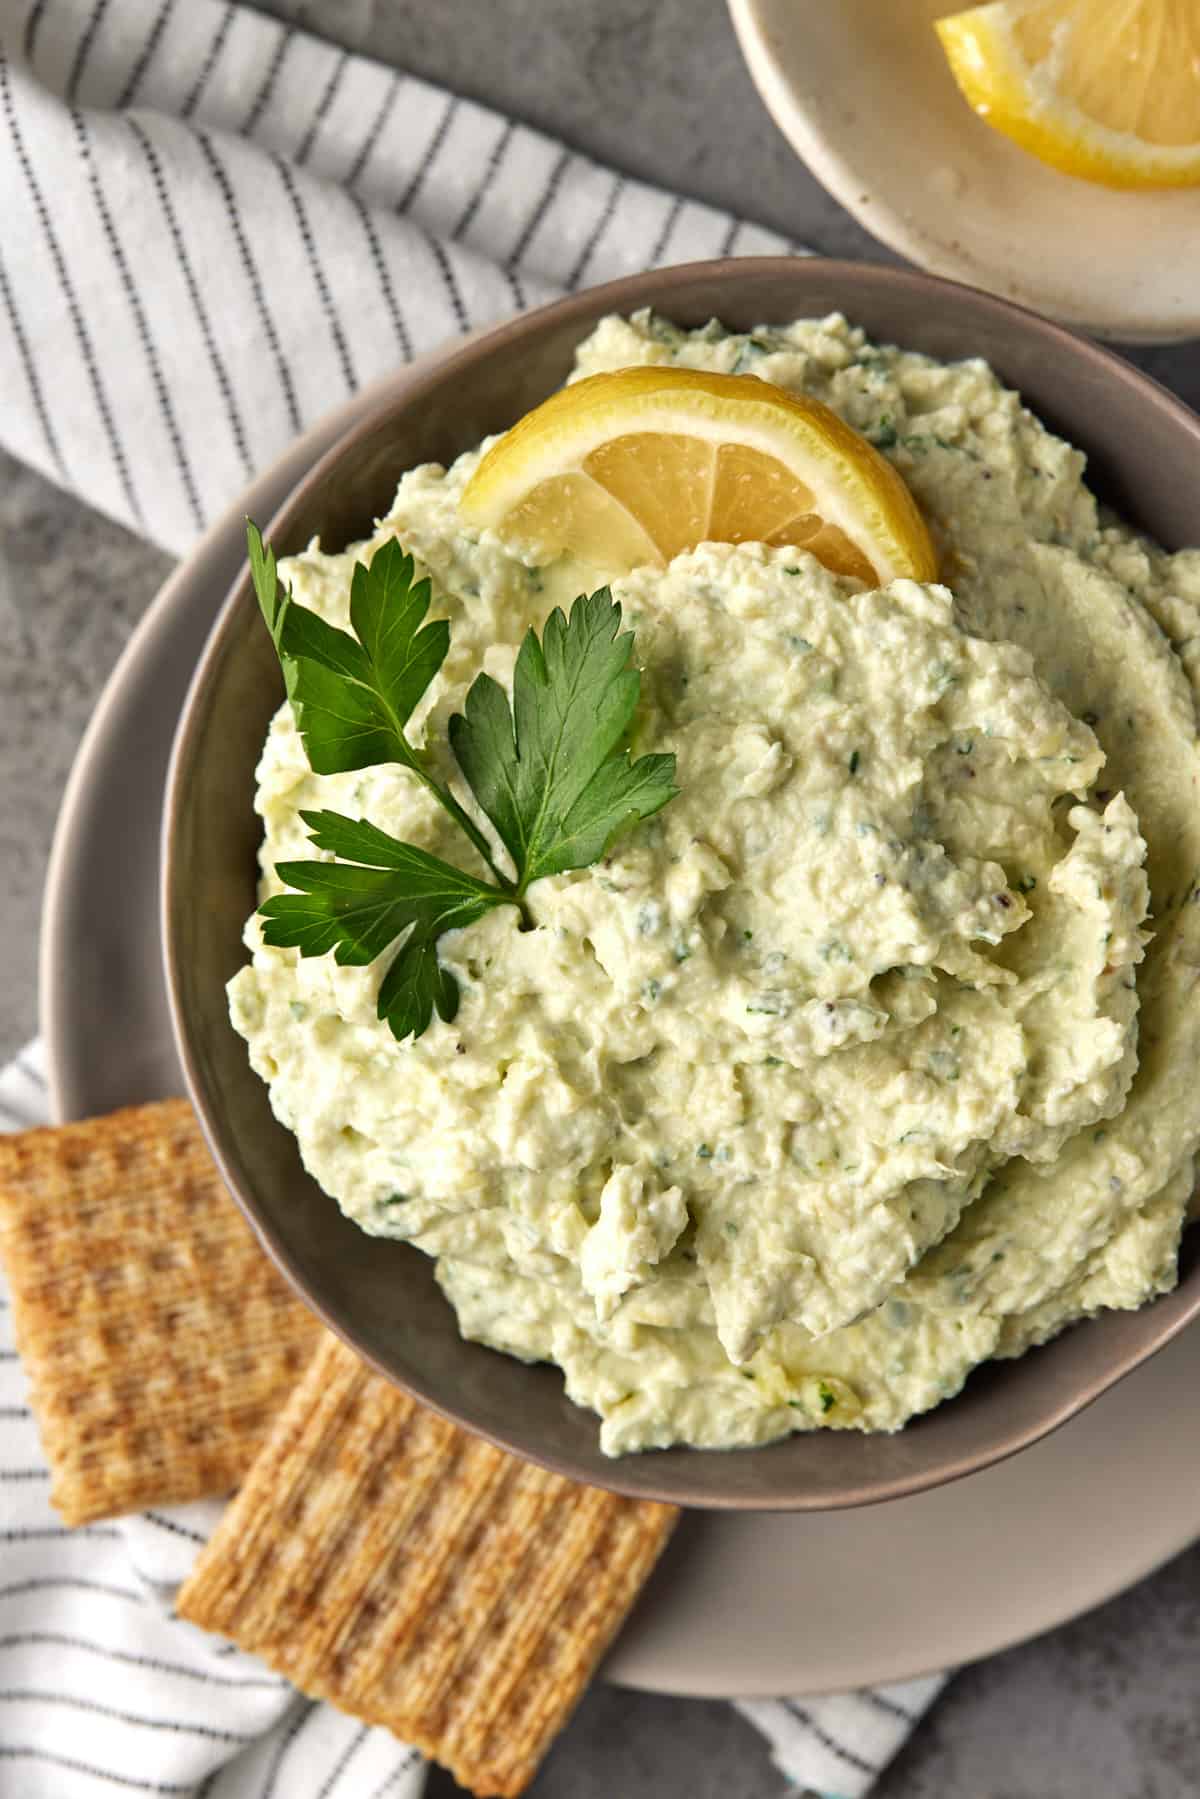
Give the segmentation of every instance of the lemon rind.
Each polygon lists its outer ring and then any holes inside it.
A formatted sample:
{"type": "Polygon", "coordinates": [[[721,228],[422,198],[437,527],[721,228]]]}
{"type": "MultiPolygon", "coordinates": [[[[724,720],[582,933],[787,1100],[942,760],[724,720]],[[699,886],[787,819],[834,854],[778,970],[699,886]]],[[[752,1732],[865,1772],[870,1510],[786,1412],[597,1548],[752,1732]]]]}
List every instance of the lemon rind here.
{"type": "Polygon", "coordinates": [[[1090,118],[1076,103],[1056,93],[1026,61],[1014,39],[1005,4],[977,8],[933,22],[955,80],[972,109],[985,123],[1042,161],[1071,176],[1119,189],[1186,187],[1200,184],[1200,145],[1155,146],[1116,131],[1090,118]]]}

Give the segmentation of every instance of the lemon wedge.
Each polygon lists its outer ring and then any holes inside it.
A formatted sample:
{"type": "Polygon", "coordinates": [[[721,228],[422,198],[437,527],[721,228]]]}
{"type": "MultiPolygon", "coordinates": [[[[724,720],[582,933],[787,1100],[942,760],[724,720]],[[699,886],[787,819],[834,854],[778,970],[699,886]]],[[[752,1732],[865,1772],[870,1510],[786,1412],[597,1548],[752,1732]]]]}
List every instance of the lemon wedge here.
{"type": "Polygon", "coordinates": [[[935,581],[938,563],[928,531],[904,480],[867,440],[821,403],[755,378],[648,365],[589,377],[562,389],[522,419],[487,451],[461,495],[461,515],[469,525],[493,529],[507,545],[540,562],[569,553],[613,574],[646,564],[661,564],[702,542],[755,542],[803,547],[831,569],[877,586],[900,576],[935,581]]]}
{"type": "Polygon", "coordinates": [[[1117,187],[1146,188],[1200,184],[1200,4],[1195,0],[997,0],[934,22],[959,89],[982,119],[1044,161],[1074,176],[1117,187]]]}

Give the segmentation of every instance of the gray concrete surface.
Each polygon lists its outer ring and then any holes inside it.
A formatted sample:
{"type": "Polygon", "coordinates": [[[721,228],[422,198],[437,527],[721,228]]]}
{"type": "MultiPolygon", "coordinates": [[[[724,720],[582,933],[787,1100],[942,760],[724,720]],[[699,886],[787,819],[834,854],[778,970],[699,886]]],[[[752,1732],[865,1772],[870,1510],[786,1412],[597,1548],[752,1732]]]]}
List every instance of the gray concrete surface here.
{"type": "MultiPolygon", "coordinates": [[[[625,170],[734,208],[831,253],[887,257],[798,165],[762,109],[743,69],[719,0],[490,0],[260,0],[265,9],[516,113],[625,170]]],[[[1200,1791],[1200,1558],[1197,1547],[1134,1590],[1064,1629],[962,1672],[875,1791],[879,1799],[1194,1799],[1200,1791]]],[[[168,570],[168,559],[0,456],[0,1057],[34,1031],[37,920],[45,860],[62,786],[86,719],[127,635],[168,570]]],[[[728,1706],[630,1694],[599,1686],[587,1699],[534,1785],[534,1799],[771,1799],[787,1790],[755,1734],[728,1706]]],[[[1141,353],[1136,360],[1199,406],[1200,345],[1141,353]]],[[[436,1775],[432,1799],[456,1790],[436,1775]]],[[[1138,1528],[1136,1519],[1113,1519],[1113,1531],[1138,1528]]]]}
{"type": "Polygon", "coordinates": [[[0,452],[0,1018],[0,1056],[6,1056],[36,1029],[36,945],[45,864],[61,793],[80,738],[97,697],[132,628],[172,565],[169,558],[54,488],[0,452]]]}

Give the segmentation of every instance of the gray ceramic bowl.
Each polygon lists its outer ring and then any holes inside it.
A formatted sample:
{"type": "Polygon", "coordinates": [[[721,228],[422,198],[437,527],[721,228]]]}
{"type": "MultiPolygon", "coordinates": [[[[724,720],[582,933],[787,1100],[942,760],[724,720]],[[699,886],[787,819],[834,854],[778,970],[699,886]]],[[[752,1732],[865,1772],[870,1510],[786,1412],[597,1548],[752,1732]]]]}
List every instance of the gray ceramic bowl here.
{"type": "MultiPolygon", "coordinates": [[[[596,1419],[566,1400],[558,1370],[523,1364],[461,1339],[425,1256],[404,1245],[365,1237],[303,1171],[293,1138],[277,1123],[226,1012],[224,984],[244,960],[241,929],[254,904],[259,826],[252,808],[254,766],[283,685],[245,575],[222,609],[191,687],[174,747],[164,826],[164,929],[167,975],[180,1054],[200,1120],[229,1187],[281,1269],[324,1320],[385,1375],[449,1417],[505,1447],[590,1484],[705,1508],[826,1509],[888,1499],[958,1478],[1018,1450],[1060,1425],[1164,1344],[1200,1312],[1200,1273],[1193,1230],[1177,1291],[1137,1314],[1112,1314],[1074,1329],[1019,1362],[986,1366],[971,1377],[962,1395],[892,1437],[817,1433],[761,1449],[721,1453],[676,1449],[611,1461],[598,1452],[596,1419]]],[[[330,548],[368,534],[406,468],[425,460],[445,461],[509,424],[563,381],[579,338],[604,314],[652,304],[683,325],[699,325],[715,315],[734,328],[842,310],[876,337],[945,358],[984,356],[1046,422],[1088,452],[1092,483],[1128,518],[1169,548],[1193,540],[1200,485],[1200,423],[1174,398],[1112,355],[1002,301],[924,275],[822,260],[764,259],[711,263],[638,276],[567,299],[496,329],[434,367],[396,404],[382,403],[322,458],[269,525],[269,536],[281,554],[298,551],[317,533],[330,548]]]]}

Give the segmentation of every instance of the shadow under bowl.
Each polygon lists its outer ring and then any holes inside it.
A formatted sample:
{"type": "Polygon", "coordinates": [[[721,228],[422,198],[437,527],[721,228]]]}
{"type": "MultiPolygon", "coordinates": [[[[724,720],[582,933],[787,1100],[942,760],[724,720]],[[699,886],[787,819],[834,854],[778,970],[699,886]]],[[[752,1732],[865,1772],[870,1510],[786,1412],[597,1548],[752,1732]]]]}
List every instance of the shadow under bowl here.
{"type": "MultiPolygon", "coordinates": [[[[558,1369],[527,1365],[462,1339],[426,1256],[405,1244],[366,1236],[303,1169],[294,1137],[278,1123],[227,1012],[225,984],[246,960],[241,931],[255,904],[260,823],[253,809],[254,771],[283,683],[246,571],[217,618],[187,698],[173,749],[164,818],[163,925],[167,980],[177,1041],[193,1102],[225,1181],[278,1266],[323,1320],[388,1378],[475,1433],[584,1483],[706,1509],[823,1510],[888,1500],[961,1477],[1026,1447],[1073,1416],[1200,1315],[1200,1270],[1194,1241],[1186,1243],[1178,1289],[1137,1313],[1113,1313],[1072,1329],[1020,1361],[987,1365],[973,1374],[961,1395],[892,1436],[815,1432],[758,1449],[717,1452],[676,1448],[613,1460],[599,1453],[596,1417],[567,1401],[558,1369]]],[[[1124,517],[1170,549],[1193,536],[1200,488],[1200,423],[1172,396],[1116,357],[1010,304],[935,278],[893,269],[813,259],[770,258],[699,264],[631,277],[525,315],[476,339],[383,399],[320,460],[271,521],[267,533],[280,556],[300,551],[315,536],[331,549],[366,536],[389,508],[402,472],[426,460],[444,462],[510,424],[565,380],[577,344],[600,316],[650,305],[687,327],[718,317],[734,329],[842,311],[874,337],[946,360],[982,356],[1048,425],[1088,452],[1090,482],[1124,517]]]]}

